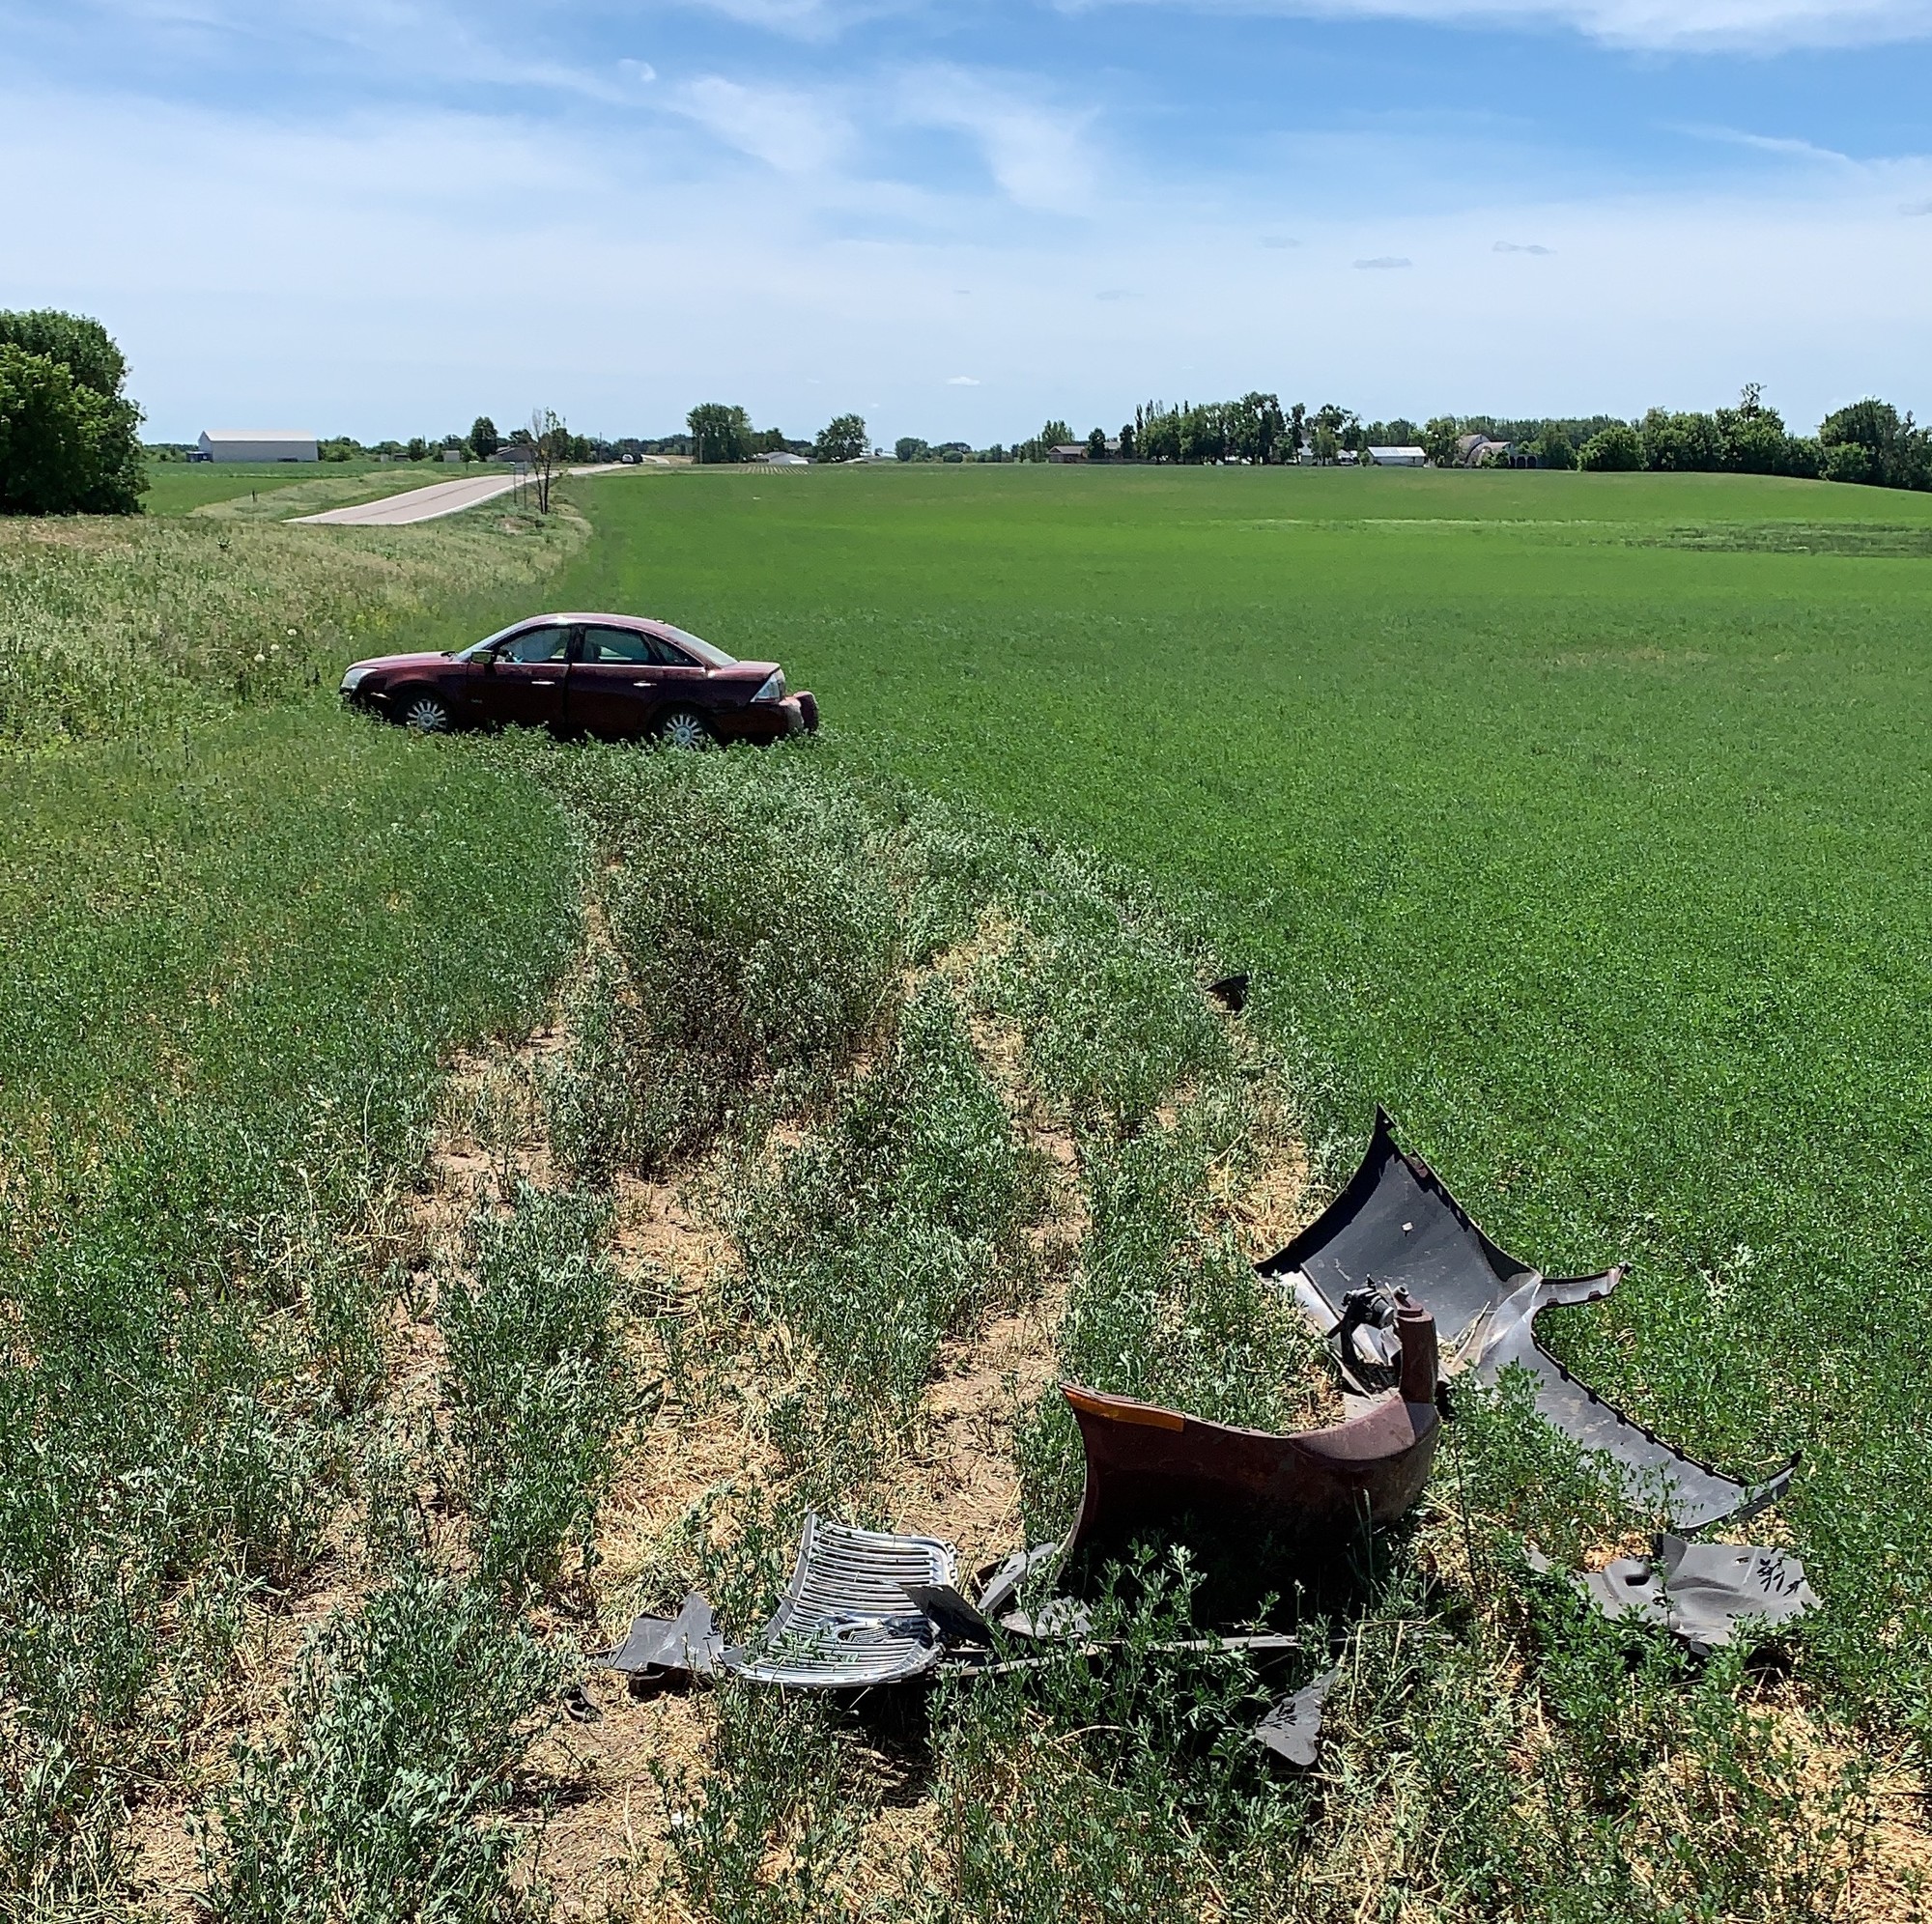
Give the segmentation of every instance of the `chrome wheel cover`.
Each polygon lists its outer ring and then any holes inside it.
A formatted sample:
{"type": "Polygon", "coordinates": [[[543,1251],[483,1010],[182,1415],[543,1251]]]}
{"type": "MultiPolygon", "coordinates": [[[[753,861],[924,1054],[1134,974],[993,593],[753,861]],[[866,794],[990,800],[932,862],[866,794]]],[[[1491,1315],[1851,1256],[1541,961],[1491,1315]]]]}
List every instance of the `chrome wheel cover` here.
{"type": "Polygon", "coordinates": [[[687,712],[679,712],[668,718],[663,725],[662,737],[668,747],[685,750],[702,749],[708,740],[708,733],[703,724],[696,716],[687,712]]]}
{"type": "Polygon", "coordinates": [[[424,696],[415,700],[405,710],[404,724],[414,732],[427,733],[446,732],[450,725],[449,714],[443,704],[432,697],[424,696]]]}

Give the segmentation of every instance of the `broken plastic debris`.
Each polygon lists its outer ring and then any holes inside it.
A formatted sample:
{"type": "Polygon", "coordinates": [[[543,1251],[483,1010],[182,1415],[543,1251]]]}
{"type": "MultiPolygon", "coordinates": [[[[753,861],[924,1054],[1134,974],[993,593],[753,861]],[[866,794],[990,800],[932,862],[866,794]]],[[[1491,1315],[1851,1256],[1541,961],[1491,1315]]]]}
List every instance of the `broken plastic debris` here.
{"type": "Polygon", "coordinates": [[[611,1668],[634,1675],[647,1675],[655,1671],[713,1675],[724,1645],[711,1604],[696,1593],[689,1593],[675,1618],[638,1617],[623,1644],[607,1659],[611,1668]]]}
{"type": "Polygon", "coordinates": [[[1747,1486],[1685,1455],[1581,1384],[1534,1340],[1534,1318],[1545,1308],[1591,1303],[1605,1297],[1623,1278],[1620,1267],[1589,1276],[1553,1280],[1500,1249],[1479,1229],[1422,1160],[1400,1150],[1388,1114],[1378,1108],[1370,1146],[1354,1176],[1319,1219],[1257,1270],[1291,1296],[1317,1329],[1329,1339],[1348,1388],[1368,1393],[1384,1381],[1392,1357],[1386,1334],[1362,1308],[1350,1315],[1351,1297],[1365,1288],[1405,1289],[1433,1314],[1450,1369],[1465,1368],[1492,1384],[1513,1364],[1533,1375],[1538,1414],[1587,1449],[1605,1454],[1634,1499],[1662,1485],[1679,1530],[1696,1530],[1726,1518],[1741,1519],[1784,1493],[1798,1459],[1795,1455],[1764,1483],[1747,1486]]]}
{"type": "Polygon", "coordinates": [[[820,1688],[844,1688],[900,1681],[931,1669],[943,1653],[938,1627],[908,1595],[908,1585],[956,1587],[956,1556],[952,1546],[930,1538],[857,1529],[808,1514],[793,1576],[769,1624],[746,1645],[723,1653],[724,1668],[747,1680],[820,1688]]]}
{"type": "Polygon", "coordinates": [[[1208,985],[1207,994],[1231,1013],[1239,1014],[1245,1007],[1251,981],[1250,973],[1242,972],[1221,977],[1208,985]]]}
{"type": "MultiPolygon", "coordinates": [[[[1599,1571],[1566,1571],[1567,1579],[1604,1615],[1613,1621],[1635,1621],[1668,1630],[1700,1656],[1729,1643],[1746,1624],[1756,1623],[1776,1628],[1815,1609],[1819,1603],[1797,1558],[1768,1546],[1693,1542],[1666,1533],[1658,1537],[1652,1557],[1615,1559],[1599,1571]]],[[[1554,1567],[1530,1545],[1531,1566],[1547,1572],[1554,1567]]]]}
{"type": "Polygon", "coordinates": [[[1341,1676],[1340,1669],[1328,1671],[1272,1708],[1254,1730],[1254,1740],[1300,1768],[1312,1768],[1316,1763],[1326,1699],[1341,1676]]]}
{"type": "Polygon", "coordinates": [[[1173,1532],[1188,1517],[1215,1527],[1288,1535],[1321,1533],[1336,1542],[1369,1525],[1393,1521],[1413,1506],[1427,1480],[1440,1431],[1435,1324],[1426,1308],[1403,1298],[1389,1316],[1398,1333],[1399,1386],[1336,1426],[1283,1434],[1213,1423],[1152,1405],[1063,1384],[1063,1395],[1077,1416],[1085,1453],[1086,1476],[1080,1512],[1066,1546],[1069,1553],[1117,1543],[1151,1526],[1173,1532]]]}

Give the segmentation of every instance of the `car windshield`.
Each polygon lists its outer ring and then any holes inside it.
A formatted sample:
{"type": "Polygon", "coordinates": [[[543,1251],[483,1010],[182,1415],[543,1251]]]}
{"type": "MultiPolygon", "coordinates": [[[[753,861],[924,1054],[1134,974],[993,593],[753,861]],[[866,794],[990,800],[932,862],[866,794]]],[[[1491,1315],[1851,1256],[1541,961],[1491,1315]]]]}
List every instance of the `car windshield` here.
{"type": "Polygon", "coordinates": [[[498,631],[459,652],[453,659],[464,662],[475,661],[494,651],[497,644],[516,630],[522,624],[514,624],[509,628],[498,631]]]}
{"type": "Polygon", "coordinates": [[[666,636],[694,654],[708,667],[721,668],[736,665],[736,658],[712,644],[670,624],[660,622],[654,625],[666,636]]]}

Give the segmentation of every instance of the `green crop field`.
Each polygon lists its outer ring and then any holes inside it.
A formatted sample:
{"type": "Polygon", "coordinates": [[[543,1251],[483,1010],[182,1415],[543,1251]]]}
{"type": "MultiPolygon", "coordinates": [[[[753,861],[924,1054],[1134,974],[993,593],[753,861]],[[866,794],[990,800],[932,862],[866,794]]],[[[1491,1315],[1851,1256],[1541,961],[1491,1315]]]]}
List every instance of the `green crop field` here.
{"type": "Polygon", "coordinates": [[[1808,1459],[1788,1512],[1833,1603],[1820,1636],[1865,1687],[1924,1712],[1932,1529],[1925,1288],[1932,1205],[1932,499],[1864,489],[1712,476],[930,467],[787,476],[696,475],[649,492],[580,483],[600,536],[560,585],[565,605],[657,611],[744,655],[776,655],[820,693],[833,730],[918,782],[1049,827],[1185,888],[1223,954],[1257,970],[1264,1018],[1307,1052],[1322,1124],[1357,1145],[1381,1099],[1492,1234],[1554,1274],[1630,1259],[1636,1274],[1610,1305],[1549,1319],[1564,1353],[1664,1433],[1740,1472],[1802,1445],[1808,1459]],[[1910,1664],[1881,1631],[1915,1625],[1910,1664]]]}

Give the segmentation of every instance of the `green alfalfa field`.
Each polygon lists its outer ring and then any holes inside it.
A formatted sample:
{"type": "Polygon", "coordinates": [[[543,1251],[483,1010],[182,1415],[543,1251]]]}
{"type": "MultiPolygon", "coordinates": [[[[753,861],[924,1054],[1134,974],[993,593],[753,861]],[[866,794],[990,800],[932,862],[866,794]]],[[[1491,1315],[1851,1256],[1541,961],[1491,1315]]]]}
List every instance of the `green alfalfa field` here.
{"type": "MultiPolygon", "coordinates": [[[[1851,488],[1684,477],[956,468],[628,475],[573,483],[563,528],[488,511],[413,530],[283,530],[258,516],[22,528],[7,551],[6,1139],[5,1882],[39,1915],[887,1917],[1901,1915],[1921,1900],[1932,1550],[1920,1305],[1928,1209],[1925,589],[1932,503],[1851,488]],[[1801,1477],[1768,1530],[1802,1552],[1825,1607],[1795,1640],[1703,1666],[1591,1623],[1526,1574],[1517,1543],[1598,1556],[1641,1529],[1507,1408],[1468,1407],[1415,1529],[1392,1537],[1356,1611],[1322,1770],[1290,1778],[1245,1744],[1257,1690],[1242,1667],[1063,1661],[1032,1684],[943,1695],[912,1728],[730,1689],[638,1701],[586,1661],[630,1614],[705,1586],[738,1628],[759,1621],[807,1505],[994,1543],[1064,1522],[1079,1470],[1038,1368],[1251,1423],[1308,1420],[1320,1369],[1244,1270],[1282,1224],[1242,1199],[1293,1189],[1303,1218],[1350,1161],[1378,1098],[1493,1234],[1550,1270],[1633,1262],[1610,1304],[1548,1320],[1557,1348],[1656,1429],[1742,1474],[1802,1446],[1801,1477]],[[334,667],[376,647],[456,644],[538,606],[657,612],[817,688],[826,736],[761,757],[409,740],[336,712],[334,667]],[[1216,967],[1255,971],[1251,1012],[1227,1024],[1195,988],[1216,967]]],[[[1133,1643],[1185,1610],[1172,1572],[1122,1595],[1133,1643]]]]}

